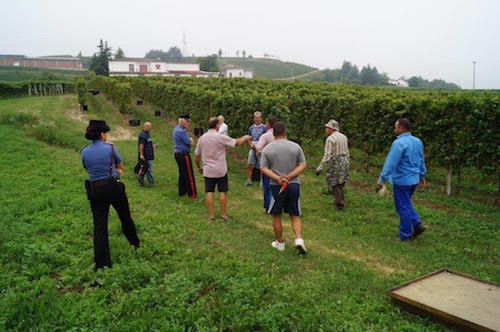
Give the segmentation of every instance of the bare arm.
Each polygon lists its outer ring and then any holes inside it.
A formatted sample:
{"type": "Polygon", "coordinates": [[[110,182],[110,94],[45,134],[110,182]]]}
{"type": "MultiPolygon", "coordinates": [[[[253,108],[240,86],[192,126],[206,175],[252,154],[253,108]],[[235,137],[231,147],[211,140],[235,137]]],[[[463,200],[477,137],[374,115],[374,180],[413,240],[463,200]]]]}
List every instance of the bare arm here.
{"type": "Polygon", "coordinates": [[[115,166],[117,174],[119,177],[123,172],[123,162],[121,162],[115,166]]]}
{"type": "Polygon", "coordinates": [[[301,162],[300,164],[289,173],[285,176],[283,177],[285,178],[289,181],[294,178],[296,177],[306,169],[307,165],[307,163],[305,162],[301,162]]]}
{"type": "Polygon", "coordinates": [[[247,142],[250,144],[251,144],[251,136],[247,135],[244,136],[240,138],[236,139],[236,143],[237,147],[239,145],[245,144],[243,143],[247,142]]]}
{"type": "Polygon", "coordinates": [[[261,170],[262,173],[271,179],[275,181],[279,184],[281,185],[283,182],[283,177],[281,177],[276,173],[269,168],[267,167],[262,167],[261,170]]]}
{"type": "Polygon", "coordinates": [[[201,160],[200,156],[196,155],[195,158],[195,162],[200,173],[203,173],[203,170],[201,166],[201,160]]]}
{"type": "Polygon", "coordinates": [[[144,144],[140,143],[142,144],[139,144],[139,151],[140,159],[143,160],[145,159],[144,154],[144,144]]]}

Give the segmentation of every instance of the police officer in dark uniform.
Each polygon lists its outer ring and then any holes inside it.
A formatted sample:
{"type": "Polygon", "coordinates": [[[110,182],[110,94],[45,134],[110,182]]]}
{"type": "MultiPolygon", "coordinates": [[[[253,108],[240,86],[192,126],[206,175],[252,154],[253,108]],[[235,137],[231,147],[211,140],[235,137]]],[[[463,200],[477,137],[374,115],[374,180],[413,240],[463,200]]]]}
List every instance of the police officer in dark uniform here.
{"type": "Polygon", "coordinates": [[[87,170],[89,178],[86,182],[87,195],[92,209],[94,228],[94,251],[95,265],[96,269],[107,267],[111,267],[111,262],[108,235],[108,218],[110,204],[114,207],[120,219],[123,232],[131,245],[138,249],[140,241],[137,235],[135,226],[130,214],[128,199],[125,192],[125,185],[118,179],[123,170],[122,159],[113,144],[106,142],[107,138],[107,134],[110,130],[105,121],[99,120],[91,120],[84,136],[93,142],[81,150],[83,167],[87,170]]]}
{"type": "Polygon", "coordinates": [[[193,139],[188,135],[187,130],[189,128],[190,120],[190,114],[180,115],[178,120],[178,124],[173,131],[174,153],[176,161],[178,165],[179,172],[178,181],[178,195],[182,196],[186,194],[194,199],[196,198],[197,191],[190,153],[191,147],[193,144],[193,139]]]}
{"type": "Polygon", "coordinates": [[[150,134],[152,127],[151,123],[149,121],[145,121],[142,132],[139,134],[138,141],[138,156],[139,162],[143,162],[147,163],[147,171],[139,175],[138,179],[140,186],[144,186],[144,175],[146,175],[149,183],[152,186],[154,183],[153,175],[152,174],[154,155],[154,150],[152,140],[150,134]]]}

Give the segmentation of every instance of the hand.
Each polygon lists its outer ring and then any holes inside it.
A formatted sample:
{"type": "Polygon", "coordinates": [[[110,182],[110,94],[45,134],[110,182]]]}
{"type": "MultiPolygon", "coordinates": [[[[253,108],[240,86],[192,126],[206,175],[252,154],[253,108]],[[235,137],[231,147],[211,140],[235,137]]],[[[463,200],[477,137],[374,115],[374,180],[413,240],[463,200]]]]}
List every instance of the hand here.
{"type": "Polygon", "coordinates": [[[321,174],[321,170],[320,169],[316,169],[315,173],[316,175],[317,176],[321,174]]]}
{"type": "Polygon", "coordinates": [[[142,155],[139,157],[141,158],[139,159],[144,161],[145,159],[144,155],[142,155]]]}
{"type": "Polygon", "coordinates": [[[116,172],[118,176],[122,176],[121,175],[123,172],[123,170],[118,168],[116,168],[116,172]]]}
{"type": "Polygon", "coordinates": [[[160,146],[158,144],[154,144],[154,148],[156,149],[160,146]]]}
{"type": "Polygon", "coordinates": [[[200,174],[203,174],[203,168],[202,167],[198,167],[198,170],[200,174]]]}
{"type": "Polygon", "coordinates": [[[290,180],[288,176],[282,176],[280,179],[281,182],[280,185],[284,183],[284,182],[289,183],[290,183],[290,180]]]}
{"type": "Polygon", "coordinates": [[[383,186],[383,184],[379,182],[378,181],[376,185],[377,189],[381,189],[383,186]]]}
{"type": "Polygon", "coordinates": [[[419,187],[421,188],[425,186],[426,185],[426,181],[425,178],[421,178],[423,179],[420,179],[418,186],[419,187]]]}

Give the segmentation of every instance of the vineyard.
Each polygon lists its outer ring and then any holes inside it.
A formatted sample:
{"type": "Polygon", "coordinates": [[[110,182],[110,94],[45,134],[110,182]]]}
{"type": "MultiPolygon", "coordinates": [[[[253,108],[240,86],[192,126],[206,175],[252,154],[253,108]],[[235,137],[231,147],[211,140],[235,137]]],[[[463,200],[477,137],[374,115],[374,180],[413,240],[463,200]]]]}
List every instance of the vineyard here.
{"type": "MultiPolygon", "coordinates": [[[[464,193],[451,197],[442,196],[438,179],[444,174],[442,168],[429,166],[428,185],[415,193],[415,206],[428,229],[424,235],[409,243],[396,241],[398,219],[391,196],[379,197],[372,189],[383,159],[373,156],[373,166],[366,172],[363,163],[364,153],[354,146],[351,150],[351,178],[346,189],[347,211],[335,213],[331,196],[322,195],[324,178],[315,176],[313,169],[321,159],[323,140],[303,143],[312,147],[306,152],[309,168],[301,175],[304,233],[309,252],[307,257],[299,257],[293,249],[278,253],[270,246],[273,236],[270,217],[260,212],[262,204],[262,189],[257,186],[245,187],[247,146],[237,147],[228,157],[230,191],[228,195],[229,222],[208,224],[202,176],[195,173],[200,196],[195,200],[177,195],[177,170],[171,137],[174,122],[155,115],[152,104],[132,105],[130,95],[134,91],[130,82],[119,82],[125,86],[123,115],[109,94],[89,92],[88,82],[80,80],[75,85],[82,98],[69,94],[52,96],[0,99],[0,136],[5,146],[0,164],[3,175],[0,182],[0,214],[4,228],[0,235],[0,330],[40,330],[195,331],[320,331],[358,330],[369,331],[442,331],[443,327],[393,305],[386,293],[389,288],[444,267],[495,282],[500,279],[498,223],[500,216],[498,208],[473,196],[488,199],[496,188],[475,169],[463,175],[464,193]],[[89,119],[105,119],[111,128],[110,137],[124,159],[125,170],[122,179],[127,188],[131,209],[141,242],[141,250],[135,251],[124,238],[116,213],[110,212],[109,231],[113,268],[94,272],[91,212],[83,184],[88,174],[82,169],[80,150],[87,142],[83,135],[89,119]],[[137,137],[142,127],[130,127],[127,118],[153,122],[152,139],[159,146],[155,153],[155,186],[139,187],[132,169],[137,160],[137,137]],[[79,101],[88,104],[88,112],[80,111],[79,101]]],[[[290,223],[284,223],[285,241],[293,241],[290,223]]],[[[241,131],[244,127],[229,117],[231,127],[241,131]]],[[[246,115],[240,118],[247,124],[252,120],[246,115]]],[[[205,124],[197,112],[198,123],[205,124]]],[[[323,131],[322,124],[315,129],[323,131]]]]}
{"type": "Polygon", "coordinates": [[[408,117],[412,122],[412,132],[423,140],[426,147],[426,160],[448,168],[448,183],[453,170],[460,182],[462,169],[473,166],[487,176],[496,175],[500,191],[500,96],[497,92],[470,91],[462,92],[405,90],[382,88],[372,88],[326,84],[297,83],[262,81],[209,79],[205,80],[178,78],[113,78],[95,77],[89,84],[105,93],[124,113],[128,112],[133,98],[140,98],[170,117],[189,112],[195,125],[205,127],[208,117],[223,114],[230,125],[232,134],[237,135],[245,133],[250,123],[253,112],[259,110],[266,116],[272,113],[288,125],[289,136],[304,142],[311,142],[323,137],[323,124],[332,117],[340,121],[342,130],[349,138],[350,144],[364,152],[366,167],[370,165],[373,157],[386,151],[394,138],[392,134],[395,120],[399,117],[408,117]]]}

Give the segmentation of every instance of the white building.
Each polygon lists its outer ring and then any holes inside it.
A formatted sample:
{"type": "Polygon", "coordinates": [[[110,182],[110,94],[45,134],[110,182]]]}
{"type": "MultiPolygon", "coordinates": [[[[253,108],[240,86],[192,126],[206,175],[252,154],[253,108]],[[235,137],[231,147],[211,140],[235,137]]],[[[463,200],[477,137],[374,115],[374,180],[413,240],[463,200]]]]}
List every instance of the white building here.
{"type": "Polygon", "coordinates": [[[400,87],[409,87],[408,81],[403,77],[402,77],[398,79],[389,79],[389,82],[387,83],[400,87]]]}
{"type": "Polygon", "coordinates": [[[173,63],[157,60],[138,58],[125,58],[123,59],[113,60],[109,61],[109,76],[126,76],[130,77],[145,76],[165,76],[188,77],[219,77],[219,72],[211,72],[201,71],[199,64],[193,63],[173,63]]]}
{"type": "Polygon", "coordinates": [[[228,66],[222,66],[220,74],[221,77],[232,78],[237,78],[239,77],[252,79],[253,77],[253,70],[235,66],[231,65],[226,65],[228,66]]]}

